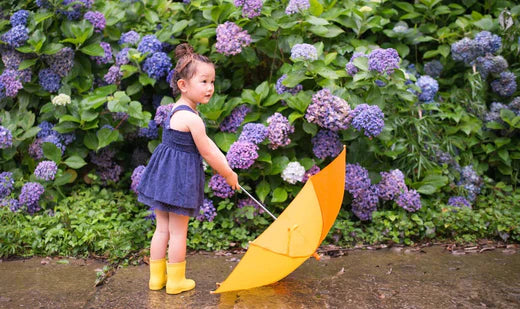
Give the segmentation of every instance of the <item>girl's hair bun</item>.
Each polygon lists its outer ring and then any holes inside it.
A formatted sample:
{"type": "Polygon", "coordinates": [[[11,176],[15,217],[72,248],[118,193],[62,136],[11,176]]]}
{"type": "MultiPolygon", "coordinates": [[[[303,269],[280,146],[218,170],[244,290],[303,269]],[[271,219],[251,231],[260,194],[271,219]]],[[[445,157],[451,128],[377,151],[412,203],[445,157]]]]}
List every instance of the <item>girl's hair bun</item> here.
{"type": "Polygon", "coordinates": [[[181,43],[183,44],[179,44],[175,49],[175,58],[178,60],[187,55],[193,54],[194,52],[194,50],[192,46],[187,43],[181,43]]]}

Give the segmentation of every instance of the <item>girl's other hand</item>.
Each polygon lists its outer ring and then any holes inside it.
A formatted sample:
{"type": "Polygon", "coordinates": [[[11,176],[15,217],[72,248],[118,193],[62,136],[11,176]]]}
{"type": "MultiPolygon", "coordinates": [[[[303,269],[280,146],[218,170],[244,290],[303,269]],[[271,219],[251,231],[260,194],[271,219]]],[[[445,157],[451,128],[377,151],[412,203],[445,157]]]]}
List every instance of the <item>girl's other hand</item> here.
{"type": "Polygon", "coordinates": [[[227,183],[233,190],[237,190],[238,188],[238,175],[234,172],[231,173],[225,177],[225,179],[227,183]]]}

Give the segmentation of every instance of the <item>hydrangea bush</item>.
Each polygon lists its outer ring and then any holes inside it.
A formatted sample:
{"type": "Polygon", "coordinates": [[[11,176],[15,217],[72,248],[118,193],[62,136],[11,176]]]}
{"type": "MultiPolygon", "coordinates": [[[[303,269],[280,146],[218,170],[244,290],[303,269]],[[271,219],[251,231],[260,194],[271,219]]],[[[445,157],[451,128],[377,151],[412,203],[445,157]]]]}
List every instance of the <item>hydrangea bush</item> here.
{"type": "MultiPolygon", "coordinates": [[[[239,182],[250,189],[275,212],[282,211],[308,179],[331,161],[346,146],[348,153],[343,211],[362,221],[370,221],[378,211],[422,213],[425,201],[461,197],[453,205],[472,203],[490,186],[503,188],[519,183],[520,154],[519,150],[520,102],[517,84],[520,27],[516,21],[520,10],[510,1],[493,5],[484,13],[464,14],[481,10],[477,3],[463,4],[439,1],[428,5],[386,1],[337,2],[333,7],[321,0],[261,1],[252,0],[148,1],[39,1],[4,7],[0,27],[2,66],[0,76],[0,172],[5,173],[3,204],[31,212],[49,208],[66,195],[70,183],[83,183],[135,190],[146,162],[133,160],[134,149],[142,149],[149,155],[159,143],[174,98],[169,85],[175,64],[173,47],[188,41],[196,51],[209,57],[216,63],[216,92],[211,102],[198,108],[205,122],[208,133],[239,173],[239,182]]],[[[221,201],[238,204],[238,196],[228,187],[223,178],[207,168],[206,199],[200,224],[211,224],[221,201]]]]}

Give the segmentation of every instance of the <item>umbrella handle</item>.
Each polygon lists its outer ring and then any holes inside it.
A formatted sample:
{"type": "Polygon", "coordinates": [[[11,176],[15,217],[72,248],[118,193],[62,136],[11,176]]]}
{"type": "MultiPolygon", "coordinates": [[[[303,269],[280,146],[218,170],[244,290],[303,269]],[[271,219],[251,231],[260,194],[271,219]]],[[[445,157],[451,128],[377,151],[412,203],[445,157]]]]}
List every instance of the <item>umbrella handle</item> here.
{"type": "Polygon", "coordinates": [[[276,221],[277,217],[272,214],[265,206],[258,201],[247,191],[241,186],[238,183],[238,187],[255,202],[276,221]]]}

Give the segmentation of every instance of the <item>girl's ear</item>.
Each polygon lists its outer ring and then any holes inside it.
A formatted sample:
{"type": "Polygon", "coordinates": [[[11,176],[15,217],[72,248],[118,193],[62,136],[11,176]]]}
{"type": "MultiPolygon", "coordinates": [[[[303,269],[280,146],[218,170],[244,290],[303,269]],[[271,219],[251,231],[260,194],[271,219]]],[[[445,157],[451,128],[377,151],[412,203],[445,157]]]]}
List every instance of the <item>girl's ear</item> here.
{"type": "Polygon", "coordinates": [[[178,89],[179,89],[181,93],[182,93],[186,92],[187,88],[186,86],[187,86],[186,80],[182,79],[179,79],[177,82],[178,89]]]}

